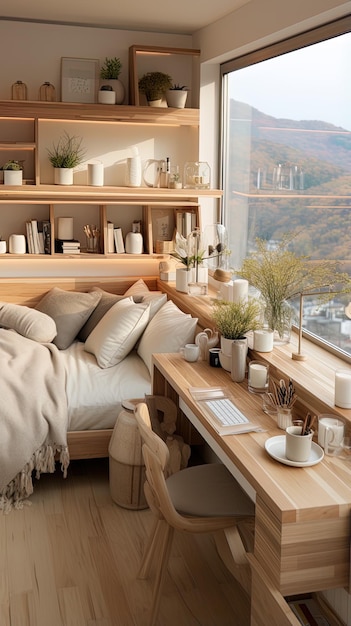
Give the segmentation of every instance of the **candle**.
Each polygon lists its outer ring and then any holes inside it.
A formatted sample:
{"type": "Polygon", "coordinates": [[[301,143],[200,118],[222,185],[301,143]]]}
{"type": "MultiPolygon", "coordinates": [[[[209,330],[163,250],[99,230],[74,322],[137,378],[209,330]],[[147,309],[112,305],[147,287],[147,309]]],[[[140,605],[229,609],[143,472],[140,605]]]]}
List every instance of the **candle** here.
{"type": "Polygon", "coordinates": [[[249,363],[248,378],[248,385],[249,391],[265,391],[268,386],[268,364],[262,363],[256,361],[252,361],[249,363]]]}
{"type": "Polygon", "coordinates": [[[65,240],[72,240],[73,238],[73,218],[71,217],[59,217],[58,220],[58,239],[65,240]]]}
{"type": "Polygon", "coordinates": [[[248,298],[248,281],[244,279],[237,279],[233,281],[231,289],[231,301],[237,303],[248,298]]]}
{"type": "Polygon", "coordinates": [[[253,349],[259,352],[269,352],[273,350],[273,330],[255,330],[254,333],[253,345],[253,349]]]}
{"type": "Polygon", "coordinates": [[[335,374],[335,405],[344,408],[351,408],[351,370],[337,370],[335,374]]]}

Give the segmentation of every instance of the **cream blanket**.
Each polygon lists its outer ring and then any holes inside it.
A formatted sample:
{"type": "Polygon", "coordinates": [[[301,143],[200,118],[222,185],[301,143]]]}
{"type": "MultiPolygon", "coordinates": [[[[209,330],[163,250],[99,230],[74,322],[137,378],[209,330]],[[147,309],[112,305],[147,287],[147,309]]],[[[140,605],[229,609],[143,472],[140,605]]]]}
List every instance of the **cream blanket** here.
{"type": "Polygon", "coordinates": [[[0,510],[7,512],[13,507],[22,508],[24,499],[33,492],[32,475],[34,469],[38,478],[42,472],[53,472],[55,468],[55,453],[59,452],[62,471],[66,477],[69,460],[67,445],[67,405],[65,389],[65,372],[62,358],[56,346],[52,344],[40,344],[9,330],[0,329],[0,510]]]}

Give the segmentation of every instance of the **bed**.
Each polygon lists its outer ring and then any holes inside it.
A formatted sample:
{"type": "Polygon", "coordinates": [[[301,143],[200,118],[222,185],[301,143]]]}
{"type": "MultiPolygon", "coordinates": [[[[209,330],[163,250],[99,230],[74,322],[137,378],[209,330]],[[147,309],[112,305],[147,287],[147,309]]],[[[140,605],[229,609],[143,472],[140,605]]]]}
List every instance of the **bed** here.
{"type": "MultiPolygon", "coordinates": [[[[59,363],[54,365],[64,370],[64,394],[67,405],[67,444],[70,459],[94,458],[108,456],[108,444],[123,400],[143,397],[151,392],[151,356],[153,352],[176,352],[184,343],[193,342],[198,320],[183,312],[161,292],[157,290],[157,277],[103,278],[67,278],[0,279],[0,334],[6,341],[15,334],[27,351],[27,344],[36,344],[34,354],[46,348],[54,352],[54,357],[59,363]],[[27,334],[28,325],[16,327],[18,311],[34,318],[37,324],[37,316],[43,316],[44,324],[40,325],[39,339],[27,334]],[[48,332],[52,330],[50,323],[55,325],[56,334],[52,340],[45,335],[45,320],[48,320],[48,332]]],[[[56,379],[57,371],[53,370],[51,378],[56,379]]],[[[50,388],[49,397],[54,396],[54,390],[50,388]]],[[[46,367],[48,372],[51,367],[50,363],[46,367]]],[[[39,352],[37,363],[41,362],[39,352]]]]}

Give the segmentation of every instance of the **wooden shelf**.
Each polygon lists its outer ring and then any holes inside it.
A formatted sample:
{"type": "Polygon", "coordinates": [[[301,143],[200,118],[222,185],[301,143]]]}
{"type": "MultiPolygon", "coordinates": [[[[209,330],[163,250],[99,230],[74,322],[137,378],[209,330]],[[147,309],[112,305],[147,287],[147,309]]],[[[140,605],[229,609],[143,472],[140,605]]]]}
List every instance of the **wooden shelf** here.
{"type": "Polygon", "coordinates": [[[106,187],[78,186],[42,185],[24,185],[20,187],[13,187],[2,185],[1,190],[0,203],[7,204],[12,202],[25,204],[38,203],[51,204],[55,203],[94,204],[161,204],[166,207],[167,203],[173,206],[177,205],[181,206],[192,202],[196,205],[200,197],[222,198],[223,191],[216,189],[173,189],[140,187],[136,188],[124,187],[106,187]]]}
{"type": "Polygon", "coordinates": [[[110,105],[54,102],[32,101],[17,101],[7,100],[0,102],[0,118],[13,118],[47,120],[80,121],[124,123],[149,124],[171,126],[199,126],[199,110],[190,108],[178,109],[166,107],[133,106],[125,105],[110,105]]]}

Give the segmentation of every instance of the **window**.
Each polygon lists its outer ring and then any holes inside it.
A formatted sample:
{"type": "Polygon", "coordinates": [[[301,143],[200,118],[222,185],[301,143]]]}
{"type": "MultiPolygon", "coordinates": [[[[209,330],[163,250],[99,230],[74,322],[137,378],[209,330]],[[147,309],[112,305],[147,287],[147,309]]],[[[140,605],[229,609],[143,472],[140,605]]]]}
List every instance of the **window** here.
{"type": "MultiPolygon", "coordinates": [[[[299,231],[300,235],[294,240],[295,252],[309,256],[312,260],[331,259],[341,261],[340,270],[351,273],[351,91],[350,86],[351,64],[351,17],[347,18],[224,64],[222,68],[223,98],[223,116],[222,163],[224,198],[223,221],[228,230],[232,267],[240,268],[243,258],[254,249],[257,236],[275,246],[287,232],[299,231]]],[[[351,316],[349,303],[351,296],[338,294],[327,304],[322,305],[313,298],[304,298],[303,328],[351,356],[351,316]]]]}

